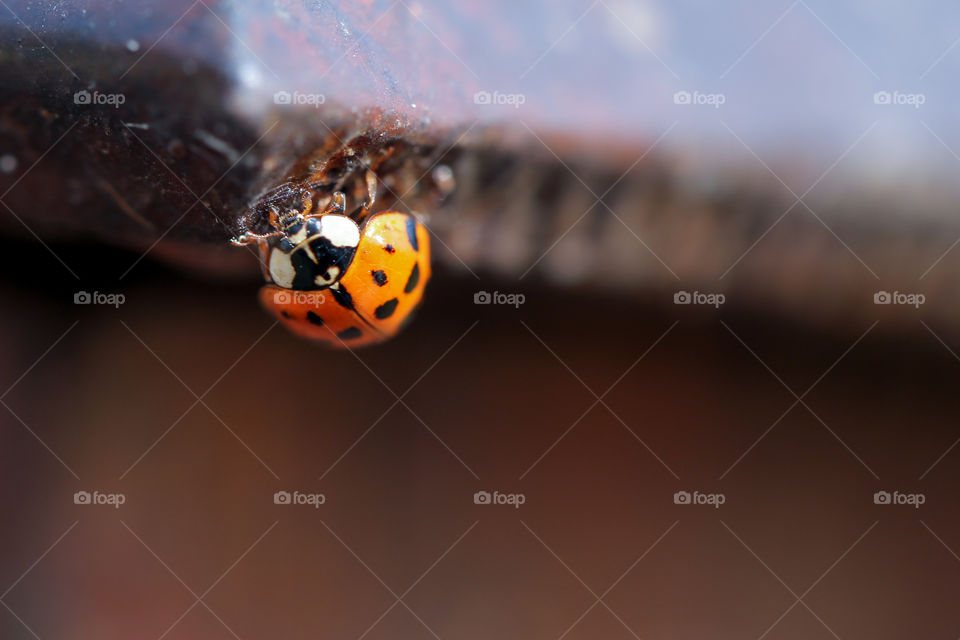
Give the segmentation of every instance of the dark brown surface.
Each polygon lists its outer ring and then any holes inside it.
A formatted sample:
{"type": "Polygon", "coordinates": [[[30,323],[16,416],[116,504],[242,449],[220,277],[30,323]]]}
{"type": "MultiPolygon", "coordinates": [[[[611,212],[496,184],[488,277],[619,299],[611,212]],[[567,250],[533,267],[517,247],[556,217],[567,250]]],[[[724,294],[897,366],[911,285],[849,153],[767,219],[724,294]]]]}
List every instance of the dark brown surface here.
{"type": "MultiPolygon", "coordinates": [[[[956,406],[957,360],[933,339],[891,342],[875,330],[829,338],[736,315],[652,314],[638,306],[530,289],[523,308],[474,306],[471,291],[445,283],[441,274],[419,319],[402,337],[384,347],[353,354],[317,350],[285,334],[234,290],[147,279],[129,289],[125,307],[80,308],[6,283],[3,299],[17,301],[19,313],[3,315],[6,405],[3,415],[3,589],[30,569],[2,600],[41,638],[161,637],[198,638],[240,637],[359,638],[415,582],[399,603],[365,637],[439,638],[560,637],[603,593],[627,572],[594,608],[565,637],[757,638],[779,619],[770,638],[846,638],[952,637],[960,628],[955,602],[960,589],[956,448],[956,406]],[[82,489],[124,493],[128,502],[119,508],[73,505],[72,493],[82,489]],[[727,501],[720,509],[672,504],[675,490],[722,492],[727,501]],[[526,494],[521,508],[473,505],[473,492],[483,489],[526,494]],[[322,508],[273,505],[275,490],[325,493],[322,508]],[[922,508],[873,505],[874,491],[923,492],[922,508]],[[20,381],[18,377],[77,320],[76,326],[20,381]],[[738,336],[782,379],[783,385],[737,340],[738,336]],[[816,383],[809,395],[777,422],[795,398],[816,383]],[[214,583],[204,602],[176,620],[214,583]],[[618,381],[599,406],[593,398],[618,381]]],[[[32,637],[9,611],[0,618],[4,638],[32,637]]]]}

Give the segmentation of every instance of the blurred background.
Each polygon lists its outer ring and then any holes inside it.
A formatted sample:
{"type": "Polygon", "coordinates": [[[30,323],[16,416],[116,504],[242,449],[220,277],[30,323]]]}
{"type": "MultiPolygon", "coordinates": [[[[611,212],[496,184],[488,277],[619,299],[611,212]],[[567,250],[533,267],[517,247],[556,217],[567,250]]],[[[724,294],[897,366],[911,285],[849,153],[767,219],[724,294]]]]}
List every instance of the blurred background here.
{"type": "Polygon", "coordinates": [[[960,636],[960,552],[957,292],[956,86],[960,10],[945,3],[734,2],[715,7],[696,2],[367,3],[67,2],[52,6],[0,1],[0,229],[3,233],[0,329],[0,638],[955,638],[960,636]],[[226,243],[231,234],[262,222],[262,204],[348,147],[380,149],[377,135],[403,146],[382,176],[385,202],[422,214],[434,232],[435,272],[417,319],[395,341],[357,352],[324,350],[288,334],[256,306],[257,258],[226,243]]]}

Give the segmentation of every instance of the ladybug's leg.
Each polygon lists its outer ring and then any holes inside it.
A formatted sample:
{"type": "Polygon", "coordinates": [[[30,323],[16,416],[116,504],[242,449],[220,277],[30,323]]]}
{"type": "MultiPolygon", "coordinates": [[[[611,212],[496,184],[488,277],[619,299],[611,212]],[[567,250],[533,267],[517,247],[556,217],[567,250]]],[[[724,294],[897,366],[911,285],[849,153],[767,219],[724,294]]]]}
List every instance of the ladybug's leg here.
{"type": "Polygon", "coordinates": [[[332,194],[332,199],[325,213],[329,213],[343,215],[345,210],[345,194],[341,191],[337,191],[332,194]]]}
{"type": "Polygon", "coordinates": [[[337,191],[332,194],[331,201],[324,210],[318,212],[306,214],[306,211],[303,215],[304,218],[311,218],[318,217],[329,214],[336,214],[343,215],[345,208],[345,196],[343,192],[337,191]]]}
{"type": "Polygon", "coordinates": [[[311,192],[305,189],[301,194],[301,198],[302,210],[301,215],[305,218],[313,217],[311,212],[313,205],[313,200],[311,192]]]}
{"type": "Polygon", "coordinates": [[[266,234],[257,234],[248,232],[237,236],[231,239],[230,242],[235,246],[244,246],[270,238],[284,235],[282,232],[276,231],[266,234]]]}
{"type": "Polygon", "coordinates": [[[283,228],[279,215],[279,210],[274,206],[269,207],[269,219],[270,223],[273,228],[278,230],[283,228]]]}
{"type": "Polygon", "coordinates": [[[259,234],[248,232],[242,234],[232,239],[231,242],[234,246],[244,246],[273,237],[284,235],[282,230],[282,225],[279,219],[279,211],[274,207],[270,207],[269,221],[271,225],[275,230],[266,234],[259,234]]]}
{"type": "Polygon", "coordinates": [[[367,199],[361,206],[361,218],[364,218],[368,216],[376,200],[377,186],[377,174],[372,170],[368,169],[365,175],[365,179],[368,193],[367,199]]]}

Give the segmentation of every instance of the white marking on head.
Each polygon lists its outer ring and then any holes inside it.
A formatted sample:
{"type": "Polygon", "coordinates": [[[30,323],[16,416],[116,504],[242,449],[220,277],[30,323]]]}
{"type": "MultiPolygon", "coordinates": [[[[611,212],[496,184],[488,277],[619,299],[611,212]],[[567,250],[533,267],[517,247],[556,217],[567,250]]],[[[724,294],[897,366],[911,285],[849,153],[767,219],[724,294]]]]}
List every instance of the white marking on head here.
{"type": "Polygon", "coordinates": [[[357,247],[359,243],[360,235],[359,229],[356,223],[346,216],[336,215],[325,215],[320,218],[320,234],[328,239],[333,246],[342,247],[357,247]]]}
{"type": "Polygon", "coordinates": [[[292,264],[290,254],[276,249],[270,250],[269,265],[269,270],[271,278],[276,285],[286,288],[292,288],[295,275],[295,269],[292,264]]]}
{"type": "Polygon", "coordinates": [[[296,233],[288,235],[288,238],[293,245],[297,245],[304,241],[307,237],[307,226],[305,223],[301,223],[300,229],[296,233]]]}

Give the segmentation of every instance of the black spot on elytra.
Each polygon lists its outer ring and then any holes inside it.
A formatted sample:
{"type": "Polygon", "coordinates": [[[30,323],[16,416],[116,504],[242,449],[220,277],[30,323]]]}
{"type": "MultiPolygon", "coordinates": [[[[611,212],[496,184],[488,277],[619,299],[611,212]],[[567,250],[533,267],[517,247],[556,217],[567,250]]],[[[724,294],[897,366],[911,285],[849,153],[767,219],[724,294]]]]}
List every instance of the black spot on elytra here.
{"type": "Polygon", "coordinates": [[[281,316],[287,319],[290,319],[291,317],[289,313],[285,310],[281,310],[281,316]]]}
{"type": "Polygon", "coordinates": [[[396,252],[395,248],[392,244],[388,244],[384,246],[384,249],[387,253],[392,254],[396,252]]]}
{"type": "Polygon", "coordinates": [[[419,282],[420,276],[419,263],[416,263],[413,268],[409,276],[406,284],[403,291],[408,294],[412,292],[416,287],[419,282]]]}
{"type": "Polygon", "coordinates": [[[341,283],[336,289],[331,289],[336,302],[345,308],[353,310],[354,306],[351,295],[341,283]]]}
{"type": "Polygon", "coordinates": [[[410,243],[415,251],[419,251],[419,247],[416,232],[416,221],[412,216],[408,216],[406,222],[406,232],[410,243]]]}
{"type": "Polygon", "coordinates": [[[373,279],[378,286],[384,286],[387,282],[387,274],[382,270],[373,270],[371,272],[373,279]]]}
{"type": "Polygon", "coordinates": [[[377,319],[383,320],[392,316],[396,309],[398,304],[398,298],[393,298],[375,308],[374,314],[377,319]]]}
{"type": "Polygon", "coordinates": [[[307,311],[307,320],[311,323],[317,326],[324,326],[324,320],[318,315],[312,311],[307,311]]]}
{"type": "Polygon", "coordinates": [[[359,328],[355,327],[351,327],[341,331],[336,335],[342,340],[349,340],[358,338],[362,336],[362,332],[359,328]]]}

